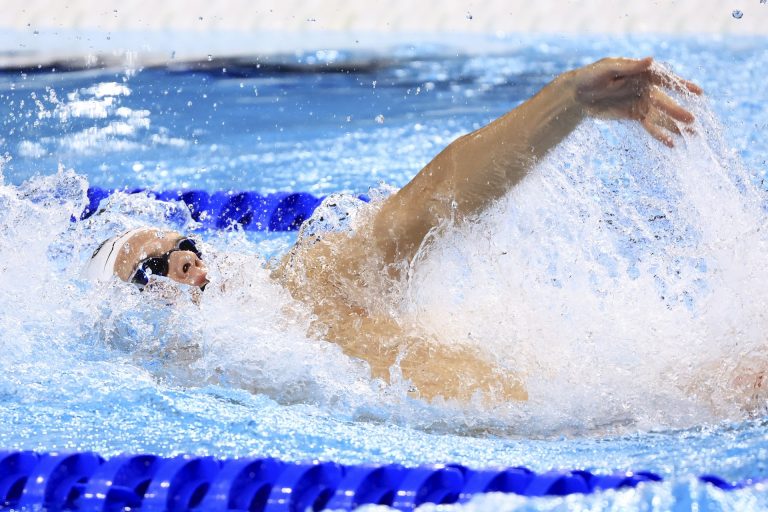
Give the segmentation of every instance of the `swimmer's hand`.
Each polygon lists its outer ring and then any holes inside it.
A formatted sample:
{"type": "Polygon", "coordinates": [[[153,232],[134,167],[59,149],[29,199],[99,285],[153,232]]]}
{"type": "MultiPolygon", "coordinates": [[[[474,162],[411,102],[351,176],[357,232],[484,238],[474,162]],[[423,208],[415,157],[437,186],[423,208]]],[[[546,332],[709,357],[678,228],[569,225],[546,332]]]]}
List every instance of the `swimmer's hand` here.
{"type": "Polygon", "coordinates": [[[666,93],[664,89],[698,95],[703,92],[699,86],[675,75],[654,64],[652,57],[642,59],[606,58],[566,74],[562,77],[572,85],[576,102],[583,108],[585,115],[603,118],[637,120],[655,138],[670,147],[674,146],[673,134],[680,135],[679,123],[687,126],[695,120],[693,114],[681,106],[666,93]]]}

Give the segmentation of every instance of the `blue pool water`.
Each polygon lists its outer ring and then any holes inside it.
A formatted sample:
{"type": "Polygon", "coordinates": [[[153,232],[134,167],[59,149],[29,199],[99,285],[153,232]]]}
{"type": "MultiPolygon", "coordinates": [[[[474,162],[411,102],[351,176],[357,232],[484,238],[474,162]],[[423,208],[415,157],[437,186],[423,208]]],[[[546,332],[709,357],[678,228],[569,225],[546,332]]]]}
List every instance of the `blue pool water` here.
{"type": "Polygon", "coordinates": [[[330,52],[152,68],[71,71],[11,70],[0,73],[1,153],[0,288],[0,447],[14,449],[212,454],[218,457],[251,456],[385,463],[459,462],[472,467],[524,465],[534,469],[651,470],[667,478],[664,483],[588,496],[539,499],[492,495],[468,504],[469,510],[690,509],[691,503],[717,510],[765,509],[768,499],[762,485],[725,494],[692,478],[712,472],[731,480],[766,477],[765,395],[733,383],[766,367],[764,287],[766,134],[768,94],[761,76],[768,65],[766,39],[550,39],[507,40],[506,50],[490,55],[457,53],[453,47],[397,48],[387,57],[330,52]],[[609,54],[652,55],[705,88],[706,100],[690,105],[698,117],[697,133],[671,153],[622,123],[587,122],[513,193],[474,224],[448,230],[420,266],[403,298],[402,315],[446,342],[469,336],[528,378],[531,401],[488,410],[481,404],[426,403],[406,397],[405,387],[370,380],[365,367],[332,345],[307,337],[308,312],[268,278],[265,260],[285,253],[296,233],[202,232],[214,277],[230,284],[226,293],[214,289],[197,305],[181,297],[169,305],[118,283],[94,285],[79,278],[79,269],[101,239],[144,223],[192,230],[195,225],[183,207],[138,196],[115,195],[100,214],[74,225],[69,218],[82,210],[87,186],[171,189],[337,192],[352,196],[402,186],[449,141],[492,120],[528,97],[558,73],[609,54]]]}

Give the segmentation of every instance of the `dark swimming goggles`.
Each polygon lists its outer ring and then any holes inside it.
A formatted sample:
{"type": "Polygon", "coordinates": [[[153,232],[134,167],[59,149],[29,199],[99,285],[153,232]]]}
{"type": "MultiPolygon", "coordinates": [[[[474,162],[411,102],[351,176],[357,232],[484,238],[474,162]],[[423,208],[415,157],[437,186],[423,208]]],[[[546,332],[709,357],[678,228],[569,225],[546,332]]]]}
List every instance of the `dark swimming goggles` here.
{"type": "Polygon", "coordinates": [[[140,262],[131,280],[132,283],[138,285],[141,289],[148,284],[150,275],[162,276],[167,277],[169,270],[169,258],[172,253],[178,251],[189,251],[194,253],[198,258],[202,259],[202,254],[192,239],[185,237],[179,240],[174,248],[165,253],[160,256],[147,258],[140,262]]]}

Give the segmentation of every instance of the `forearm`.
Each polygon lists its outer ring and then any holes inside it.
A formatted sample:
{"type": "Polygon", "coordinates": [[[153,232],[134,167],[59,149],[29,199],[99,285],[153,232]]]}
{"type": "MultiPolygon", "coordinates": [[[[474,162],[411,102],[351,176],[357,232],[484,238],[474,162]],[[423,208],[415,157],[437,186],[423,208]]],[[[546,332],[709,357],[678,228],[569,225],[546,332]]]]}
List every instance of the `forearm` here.
{"type": "Polygon", "coordinates": [[[330,341],[337,343],[346,355],[364,360],[369,364],[372,377],[390,381],[393,365],[399,368],[403,378],[411,382],[414,395],[429,400],[439,397],[468,401],[479,393],[485,403],[503,403],[513,400],[528,400],[527,391],[520,377],[494,364],[490,354],[484,354],[481,348],[459,344],[445,344],[420,336],[409,335],[398,322],[389,317],[357,311],[347,306],[329,308],[317,307],[313,310],[318,320],[312,329],[330,341]]]}
{"type": "Polygon", "coordinates": [[[431,161],[415,178],[396,194],[385,202],[374,221],[374,237],[387,262],[391,263],[412,257],[429,231],[446,219],[459,219],[479,212],[504,195],[520,181],[541,157],[565,138],[583,118],[583,111],[576,101],[568,74],[563,74],[532,98],[492,123],[453,142],[431,161]]]}
{"type": "Polygon", "coordinates": [[[487,404],[500,404],[512,401],[524,401],[528,399],[528,393],[521,379],[517,376],[497,366],[481,356],[478,348],[458,345],[447,346],[437,342],[418,340],[407,347],[398,361],[403,377],[411,382],[414,391],[419,397],[429,400],[439,397],[464,401],[469,401],[477,396],[487,404]]]}

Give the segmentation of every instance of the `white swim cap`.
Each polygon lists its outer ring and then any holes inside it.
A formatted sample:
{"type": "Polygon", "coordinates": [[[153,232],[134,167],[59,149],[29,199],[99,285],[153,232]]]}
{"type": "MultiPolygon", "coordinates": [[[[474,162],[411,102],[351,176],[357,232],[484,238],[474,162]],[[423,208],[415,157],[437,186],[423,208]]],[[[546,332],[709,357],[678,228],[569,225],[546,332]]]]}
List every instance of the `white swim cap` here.
{"type": "Polygon", "coordinates": [[[121,235],[116,236],[106,240],[95,250],[90,260],[83,270],[82,274],[85,278],[96,281],[106,281],[112,278],[115,274],[115,265],[119,252],[127,241],[136,233],[145,228],[137,228],[129,231],[121,235]]]}

